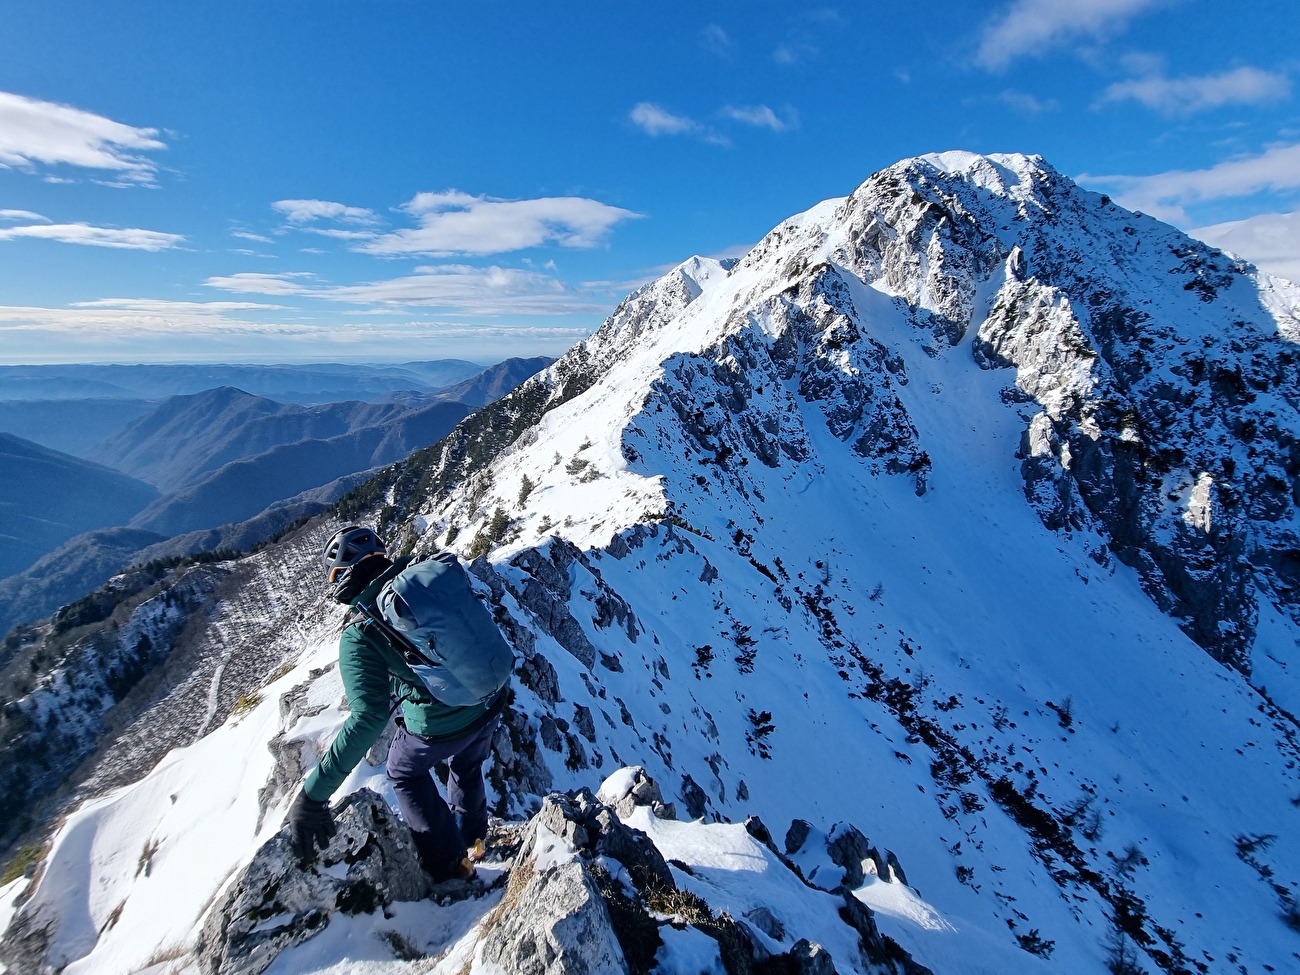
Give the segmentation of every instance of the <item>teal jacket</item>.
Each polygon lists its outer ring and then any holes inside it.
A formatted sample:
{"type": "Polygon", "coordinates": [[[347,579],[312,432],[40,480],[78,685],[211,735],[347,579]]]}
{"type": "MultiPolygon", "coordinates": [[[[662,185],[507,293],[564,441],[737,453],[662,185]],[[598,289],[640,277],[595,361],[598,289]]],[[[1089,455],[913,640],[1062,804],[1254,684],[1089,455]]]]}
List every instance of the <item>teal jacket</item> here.
{"type": "MultiPolygon", "coordinates": [[[[339,643],[339,668],[350,712],[325,755],[307,778],[303,788],[309,799],[327,800],[379,739],[388,722],[392,697],[400,701],[405,727],[413,734],[433,738],[450,738],[478,723],[490,710],[499,709],[508,688],[487,704],[464,707],[445,706],[432,697],[402,657],[372,622],[359,620],[346,625],[339,643]]],[[[372,604],[380,588],[411,561],[402,558],[372,581],[352,605],[372,604]]]]}

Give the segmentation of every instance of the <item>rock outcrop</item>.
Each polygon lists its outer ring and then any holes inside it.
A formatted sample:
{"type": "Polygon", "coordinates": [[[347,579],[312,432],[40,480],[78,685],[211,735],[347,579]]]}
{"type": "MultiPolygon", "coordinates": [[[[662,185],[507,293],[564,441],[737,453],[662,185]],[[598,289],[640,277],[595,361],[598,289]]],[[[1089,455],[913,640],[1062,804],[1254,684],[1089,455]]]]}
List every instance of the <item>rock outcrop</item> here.
{"type": "MultiPolygon", "coordinates": [[[[488,920],[479,958],[519,975],[572,975],[576,973],[621,972],[640,975],[653,969],[668,928],[697,930],[717,942],[719,957],[727,975],[767,975],[835,973],[834,960],[825,948],[788,930],[770,909],[758,909],[741,919],[713,909],[702,897],[678,886],[670,866],[648,836],[620,821],[643,806],[659,817],[670,814],[655,782],[635,766],[610,777],[597,799],[589,790],[549,795],[527,828],[496,923],[488,920]],[[789,946],[782,951],[772,951],[772,944],[789,946]]],[[[906,952],[876,929],[872,912],[840,885],[845,903],[838,918],[856,932],[862,969],[881,975],[929,975],[906,952]]],[[[837,840],[849,830],[835,832],[837,840]]]]}
{"type": "Polygon", "coordinates": [[[258,975],[285,949],[302,943],[326,927],[334,914],[368,914],[397,901],[419,900],[431,894],[431,881],[420,867],[410,833],[379,796],[366,790],[349,795],[335,811],[337,833],[313,863],[304,869],[293,855],[284,829],[264,845],[248,866],[230,884],[208,914],[196,950],[201,970],[212,975],[258,975]]]}

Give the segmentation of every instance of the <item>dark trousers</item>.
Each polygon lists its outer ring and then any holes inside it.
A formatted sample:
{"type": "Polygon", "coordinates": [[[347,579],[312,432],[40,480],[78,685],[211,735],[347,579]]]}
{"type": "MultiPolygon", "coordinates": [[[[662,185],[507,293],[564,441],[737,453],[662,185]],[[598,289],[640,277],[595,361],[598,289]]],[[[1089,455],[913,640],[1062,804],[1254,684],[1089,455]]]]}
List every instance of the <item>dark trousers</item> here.
{"type": "Polygon", "coordinates": [[[458,737],[445,740],[431,740],[412,734],[399,724],[387,761],[387,775],[393,784],[400,809],[411,830],[424,868],[437,882],[454,875],[453,868],[465,855],[466,848],[486,836],[488,817],[482,766],[489,754],[491,742],[501,719],[497,715],[485,726],[458,737]],[[438,762],[450,759],[446,802],[442,798],[431,770],[438,762]]]}

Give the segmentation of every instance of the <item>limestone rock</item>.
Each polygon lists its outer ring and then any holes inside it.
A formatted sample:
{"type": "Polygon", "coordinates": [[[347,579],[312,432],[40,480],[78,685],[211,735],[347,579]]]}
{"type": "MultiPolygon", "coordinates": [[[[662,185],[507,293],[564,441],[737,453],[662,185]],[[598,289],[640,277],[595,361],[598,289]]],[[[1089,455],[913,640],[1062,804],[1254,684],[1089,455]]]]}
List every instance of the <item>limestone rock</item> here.
{"type": "Polygon", "coordinates": [[[538,870],[535,859],[531,868],[526,864],[516,863],[499,920],[490,930],[481,944],[481,960],[517,975],[599,975],[629,972],[603,899],[584,866],[578,861],[565,862],[538,870]]]}
{"type": "Polygon", "coordinates": [[[608,778],[598,794],[598,799],[611,806],[620,819],[628,817],[639,807],[649,807],[655,816],[662,819],[675,819],[675,804],[664,804],[660,788],[641,766],[632,766],[621,770],[608,778]]]}
{"type": "Polygon", "coordinates": [[[328,847],[305,869],[299,865],[289,846],[287,830],[279,832],[261,848],[249,865],[235,878],[207,915],[195,950],[202,970],[210,975],[258,975],[285,949],[302,943],[328,925],[334,913],[368,914],[395,901],[419,900],[429,895],[433,886],[421,867],[409,832],[380,797],[364,789],[347,797],[335,812],[337,830],[328,847]]]}

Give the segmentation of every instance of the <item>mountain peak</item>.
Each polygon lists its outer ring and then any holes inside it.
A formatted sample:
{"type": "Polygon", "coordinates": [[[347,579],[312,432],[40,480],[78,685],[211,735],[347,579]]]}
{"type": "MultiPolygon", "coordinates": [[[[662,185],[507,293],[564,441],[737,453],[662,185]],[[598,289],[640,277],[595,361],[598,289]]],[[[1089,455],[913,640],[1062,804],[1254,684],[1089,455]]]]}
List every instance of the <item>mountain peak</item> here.
{"type": "Polygon", "coordinates": [[[949,175],[962,176],[985,173],[991,169],[1020,174],[1036,172],[1056,172],[1041,155],[1034,154],[1012,153],[998,153],[982,154],[964,150],[950,150],[941,152],[928,153],[902,161],[895,166],[904,168],[918,164],[926,164],[949,175]]]}
{"type": "Polygon", "coordinates": [[[1293,406],[1280,413],[1264,402],[1295,402],[1294,352],[1284,340],[1296,312],[1276,291],[1263,296],[1245,267],[1162,223],[1145,221],[1078,187],[1037,156],[946,152],[904,161],[873,176],[849,198],[826,202],[780,224],[733,267],[695,256],[629,297],[580,352],[592,388],[545,420],[495,476],[501,505],[489,505],[475,488],[430,519],[449,529],[511,508],[522,479],[549,487],[559,507],[530,506],[517,521],[516,545],[535,544],[555,529],[579,544],[596,544],[638,524],[648,512],[715,521],[716,499],[770,495],[761,468],[816,473],[841,466],[814,445],[828,428],[871,473],[900,476],[920,495],[932,482],[954,484],[963,476],[944,446],[953,417],[925,419],[940,403],[917,398],[917,381],[936,389],[952,384],[963,360],[1005,387],[989,413],[1019,429],[1012,442],[987,447],[1023,461],[1024,491],[1051,529],[1095,533],[1097,558],[1108,548],[1142,572],[1145,583],[1217,658],[1247,668],[1258,597],[1295,605],[1286,560],[1257,576],[1255,550],[1293,547],[1282,485],[1295,481],[1293,406]],[[1239,566],[1208,584],[1180,565],[1198,544],[1224,545],[1228,534],[1237,538],[1239,566]],[[1258,474],[1233,459],[1236,429],[1250,430],[1258,474]],[[1179,534],[1197,524],[1217,526],[1196,542],[1179,534]],[[1238,497],[1273,499],[1229,512],[1238,497]],[[1219,509],[1188,516],[1194,498],[1219,509]],[[1186,413],[1175,421],[1166,402],[1173,395],[1186,413]],[[1208,426],[1224,433],[1213,441],[1195,433],[1208,426]]]}

